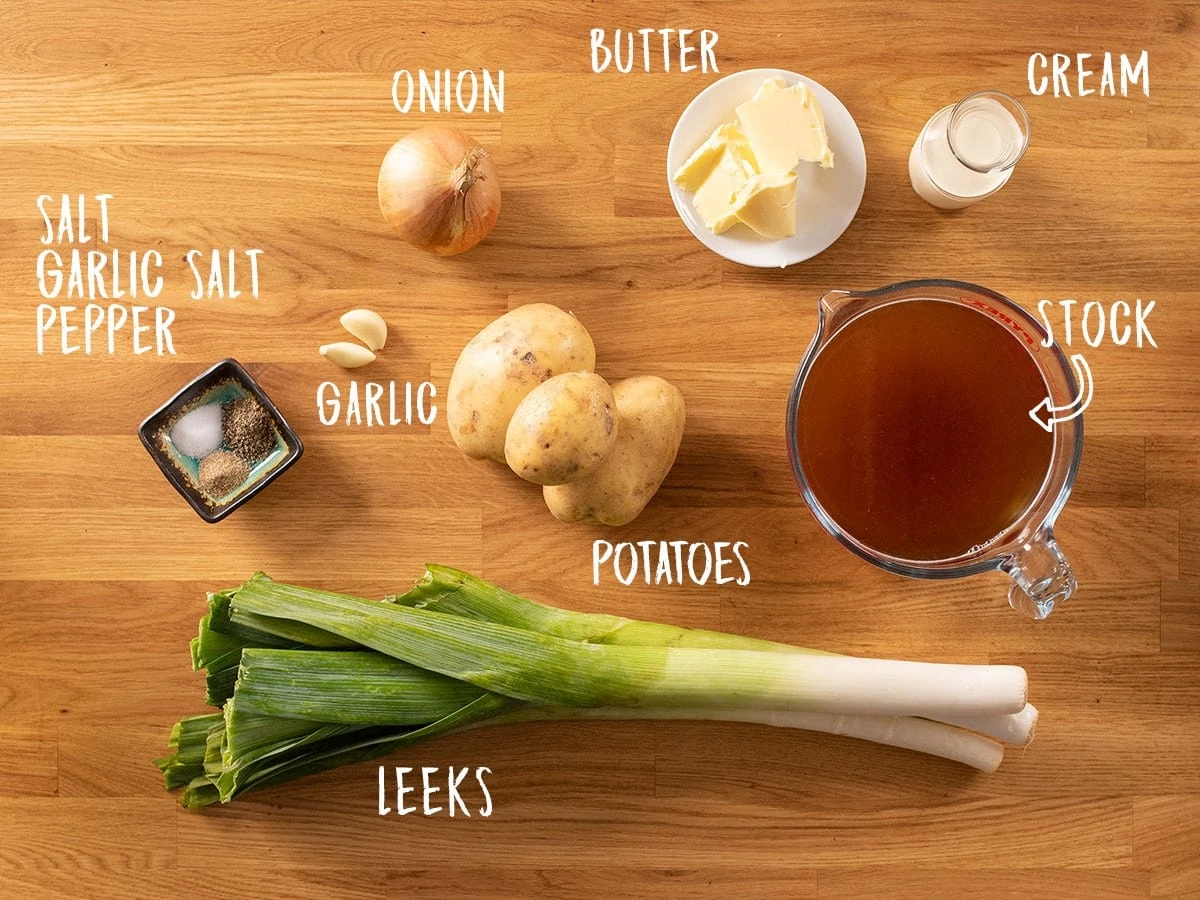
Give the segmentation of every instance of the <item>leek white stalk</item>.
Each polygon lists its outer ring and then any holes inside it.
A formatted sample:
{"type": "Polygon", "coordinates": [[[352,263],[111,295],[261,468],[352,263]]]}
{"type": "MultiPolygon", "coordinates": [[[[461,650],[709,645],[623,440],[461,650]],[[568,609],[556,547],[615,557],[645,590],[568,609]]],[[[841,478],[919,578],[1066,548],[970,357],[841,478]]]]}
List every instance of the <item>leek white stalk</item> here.
{"type": "Polygon", "coordinates": [[[705,710],[657,708],[630,710],[609,707],[590,709],[525,707],[481,725],[561,719],[699,720],[736,722],[806,730],[850,737],[933,755],[964,764],[984,772],[994,772],[1003,760],[1004,746],[995,740],[938,722],[915,717],[894,717],[752,709],[705,710]]]}
{"type": "Polygon", "coordinates": [[[947,716],[939,720],[995,739],[1011,745],[1024,746],[1032,742],[1035,732],[1038,719],[1038,709],[1028,702],[1020,711],[1009,715],[989,716],[947,716]]]}

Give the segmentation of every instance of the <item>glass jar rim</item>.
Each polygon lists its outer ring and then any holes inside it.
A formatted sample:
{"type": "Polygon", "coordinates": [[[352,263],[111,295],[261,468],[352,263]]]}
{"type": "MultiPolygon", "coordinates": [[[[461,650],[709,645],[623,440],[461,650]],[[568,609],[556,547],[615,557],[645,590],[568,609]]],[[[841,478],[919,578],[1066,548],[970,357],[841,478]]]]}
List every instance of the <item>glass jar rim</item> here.
{"type": "Polygon", "coordinates": [[[970,93],[951,107],[945,131],[947,143],[955,159],[968,169],[981,174],[991,174],[1008,171],[1016,165],[1028,149],[1030,130],[1029,118],[1023,106],[1012,96],[1002,91],[987,89],[970,93]],[[982,97],[991,98],[1001,104],[1016,119],[1022,138],[1022,146],[1013,158],[1001,166],[982,167],[968,160],[955,144],[953,136],[956,122],[966,110],[965,104],[982,97]]]}

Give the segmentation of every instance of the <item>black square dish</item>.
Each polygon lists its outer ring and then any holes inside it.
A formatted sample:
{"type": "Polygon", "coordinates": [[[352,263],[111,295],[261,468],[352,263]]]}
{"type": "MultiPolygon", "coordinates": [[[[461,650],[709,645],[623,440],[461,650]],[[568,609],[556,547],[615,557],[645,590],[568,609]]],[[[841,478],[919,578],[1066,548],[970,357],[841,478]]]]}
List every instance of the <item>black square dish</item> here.
{"type": "Polygon", "coordinates": [[[302,442],[255,380],[235,359],[225,359],[195,378],[145,420],[138,429],[141,441],[164,475],[201,518],[210,523],[218,522],[260,492],[298,460],[303,452],[302,442]],[[180,436],[174,430],[180,419],[202,407],[219,406],[212,414],[199,417],[210,421],[203,438],[191,438],[208,448],[190,456],[172,439],[180,436]],[[253,432],[255,448],[247,453],[247,442],[230,436],[230,410],[234,405],[251,414],[258,429],[253,432]]]}

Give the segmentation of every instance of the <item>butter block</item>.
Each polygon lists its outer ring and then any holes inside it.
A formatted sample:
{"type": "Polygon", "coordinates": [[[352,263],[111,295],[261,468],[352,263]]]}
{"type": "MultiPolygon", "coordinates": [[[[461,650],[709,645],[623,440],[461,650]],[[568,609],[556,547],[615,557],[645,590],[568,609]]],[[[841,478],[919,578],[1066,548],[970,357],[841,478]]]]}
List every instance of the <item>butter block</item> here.
{"type": "Polygon", "coordinates": [[[796,174],[790,173],[756,174],[738,189],[731,207],[737,220],[742,222],[764,237],[776,239],[792,236],[796,229],[796,174]]]}
{"type": "Polygon", "coordinates": [[[675,175],[676,182],[687,189],[686,184],[696,184],[693,195],[693,205],[707,227],[715,233],[722,233],[738,222],[732,206],[736,192],[757,172],[749,144],[736,125],[722,125],[675,175]]]}
{"type": "Polygon", "coordinates": [[[693,192],[698,190],[717,164],[728,147],[737,147],[736,152],[744,159],[749,161],[752,168],[756,170],[750,145],[745,135],[735,123],[728,123],[718,126],[706,140],[673,175],[673,179],[680,188],[693,192]]]}
{"type": "Polygon", "coordinates": [[[806,85],[801,83],[789,86],[780,78],[764,81],[752,99],[739,105],[736,111],[742,130],[750,142],[760,173],[783,173],[791,171],[802,161],[818,163],[824,168],[833,168],[833,155],[829,145],[825,122],[818,102],[806,85]]]}

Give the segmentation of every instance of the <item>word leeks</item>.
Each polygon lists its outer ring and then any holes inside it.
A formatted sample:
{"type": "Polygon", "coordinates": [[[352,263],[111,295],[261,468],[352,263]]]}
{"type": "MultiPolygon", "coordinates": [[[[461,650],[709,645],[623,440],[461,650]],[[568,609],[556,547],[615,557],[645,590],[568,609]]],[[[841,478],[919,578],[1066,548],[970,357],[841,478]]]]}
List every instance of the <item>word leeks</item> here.
{"type": "Polygon", "coordinates": [[[1027,742],[1037,712],[1026,704],[1026,673],[1013,666],[961,666],[846,657],[733,635],[563,610],[526,600],[455,569],[431,565],[410,593],[381,602],[279,583],[259,573],[238,588],[213,593],[192,648],[193,668],[206,669],[207,701],[223,711],[183,718],[171,732],[168,756],[158,761],[167,789],[182,788],[181,803],[191,809],[337,766],[375,758],[421,740],[481,725],[569,718],[701,719],[750,722],[831,732],[940,755],[989,772],[999,764],[1004,748],[994,739],[1027,742]]]}

